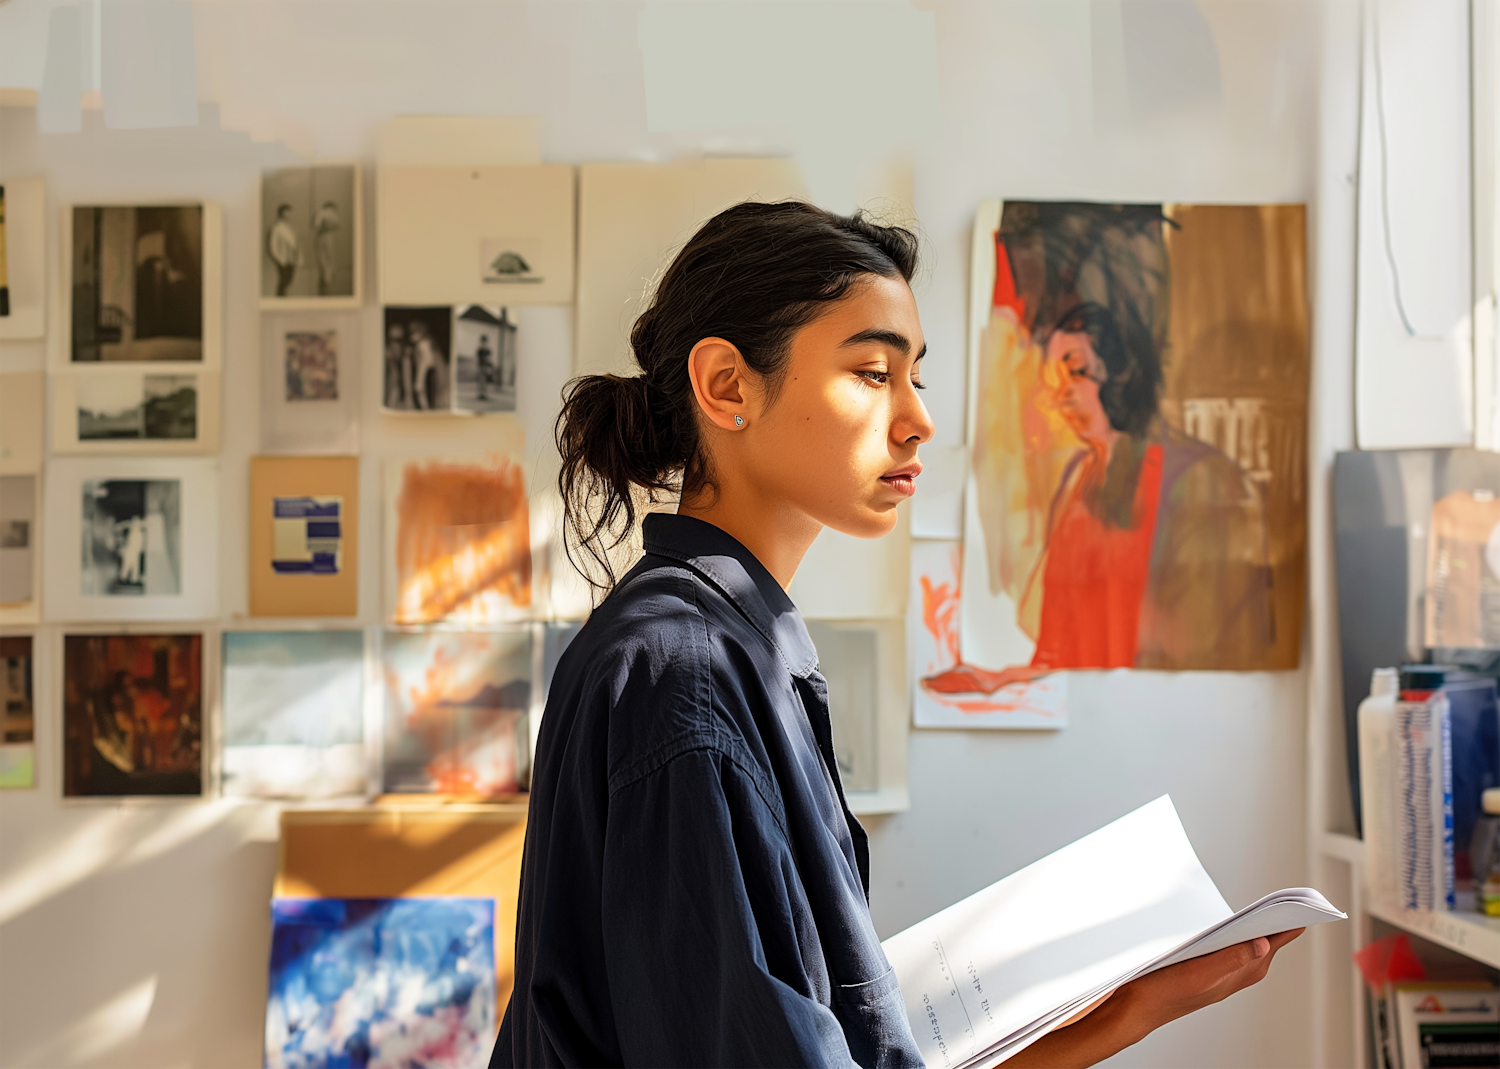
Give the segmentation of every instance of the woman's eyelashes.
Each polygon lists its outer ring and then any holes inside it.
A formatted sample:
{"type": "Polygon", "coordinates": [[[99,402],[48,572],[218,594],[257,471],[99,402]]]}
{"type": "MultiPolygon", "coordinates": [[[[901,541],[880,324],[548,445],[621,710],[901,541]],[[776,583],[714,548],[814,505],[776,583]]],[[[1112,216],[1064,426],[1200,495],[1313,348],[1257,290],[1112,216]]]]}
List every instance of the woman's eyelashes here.
{"type": "MultiPolygon", "coordinates": [[[[882,386],[888,385],[891,375],[890,371],[878,370],[859,370],[854,373],[864,382],[869,385],[882,386]]],[[[925,384],[916,379],[911,379],[911,385],[918,390],[922,390],[926,388],[925,384]]]]}

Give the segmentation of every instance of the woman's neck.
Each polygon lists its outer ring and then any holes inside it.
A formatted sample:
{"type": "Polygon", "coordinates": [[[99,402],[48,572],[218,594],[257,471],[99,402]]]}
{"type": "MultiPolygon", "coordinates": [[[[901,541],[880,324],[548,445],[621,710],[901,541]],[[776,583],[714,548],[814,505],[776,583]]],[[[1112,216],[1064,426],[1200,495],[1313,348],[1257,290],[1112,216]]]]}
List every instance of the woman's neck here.
{"type": "Polygon", "coordinates": [[[706,487],[683,497],[677,512],[714,525],[733,537],[748,549],[784,589],[789,588],[798,566],[823,526],[802,512],[780,500],[766,500],[746,486],[706,487]]]}

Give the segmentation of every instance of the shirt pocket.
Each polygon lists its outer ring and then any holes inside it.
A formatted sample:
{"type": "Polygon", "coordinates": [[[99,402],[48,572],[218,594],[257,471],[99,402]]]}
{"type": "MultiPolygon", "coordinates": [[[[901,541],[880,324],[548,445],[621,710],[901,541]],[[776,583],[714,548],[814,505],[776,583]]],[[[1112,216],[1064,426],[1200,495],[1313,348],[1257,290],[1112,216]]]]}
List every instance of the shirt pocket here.
{"type": "Polygon", "coordinates": [[[836,1012],[844,1026],[852,1057],[858,1065],[875,1069],[922,1066],[910,1029],[904,1003],[894,969],[889,968],[879,976],[863,983],[837,986],[834,993],[836,1012]]]}

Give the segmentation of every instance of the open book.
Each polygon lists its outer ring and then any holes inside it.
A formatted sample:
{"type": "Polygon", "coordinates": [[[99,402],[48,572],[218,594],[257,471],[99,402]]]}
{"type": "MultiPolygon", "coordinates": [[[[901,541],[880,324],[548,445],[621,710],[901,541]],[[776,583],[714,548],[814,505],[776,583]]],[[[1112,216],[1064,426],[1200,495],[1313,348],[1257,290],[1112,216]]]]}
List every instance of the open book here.
{"type": "Polygon", "coordinates": [[[1198,860],[1169,797],[1162,797],[888,939],[883,946],[899,980],[912,1029],[929,1068],[984,1069],[1008,1058],[1126,982],[1163,967],[1258,937],[1346,917],[1312,888],[1277,891],[1237,912],[1231,910],[1198,860]]]}

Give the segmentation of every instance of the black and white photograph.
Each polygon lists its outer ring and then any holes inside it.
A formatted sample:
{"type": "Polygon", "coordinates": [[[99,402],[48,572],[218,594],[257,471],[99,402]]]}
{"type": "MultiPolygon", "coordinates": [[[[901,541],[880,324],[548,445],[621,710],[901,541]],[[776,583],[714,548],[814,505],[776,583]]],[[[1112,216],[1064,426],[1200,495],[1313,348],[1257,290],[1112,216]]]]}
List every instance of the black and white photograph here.
{"type": "Polygon", "coordinates": [[[387,306],[384,310],[384,382],[383,405],[386,410],[408,412],[451,412],[451,345],[452,309],[446,306],[426,307],[387,306]]]}
{"type": "Polygon", "coordinates": [[[358,299],[358,170],[354,164],[281,169],[263,172],[261,184],[260,289],[263,304],[270,306],[292,306],[299,303],[346,302],[358,299]]]}
{"type": "Polygon", "coordinates": [[[71,220],[71,362],[78,363],[121,361],[150,362],[201,361],[204,357],[204,210],[202,205],[150,207],[74,207],[71,220]]]}
{"type": "Polygon", "coordinates": [[[36,493],[36,475],[8,475],[0,477],[0,606],[18,606],[33,602],[35,594],[35,549],[37,498],[36,493]]]}
{"type": "Polygon", "coordinates": [[[517,326],[508,309],[469,305],[457,314],[454,327],[454,388],[453,409],[458,412],[481,414],[516,411],[517,326]]]}
{"type": "Polygon", "coordinates": [[[180,481],[171,479],[151,480],[106,480],[85,482],[82,487],[81,592],[84,596],[169,596],[181,593],[181,543],[182,497],[180,481]]]}
{"type": "Polygon", "coordinates": [[[74,386],[79,441],[140,440],[193,440],[198,434],[197,414],[198,402],[197,376],[190,374],[168,374],[112,375],[97,374],[81,378],[74,386]]]}

